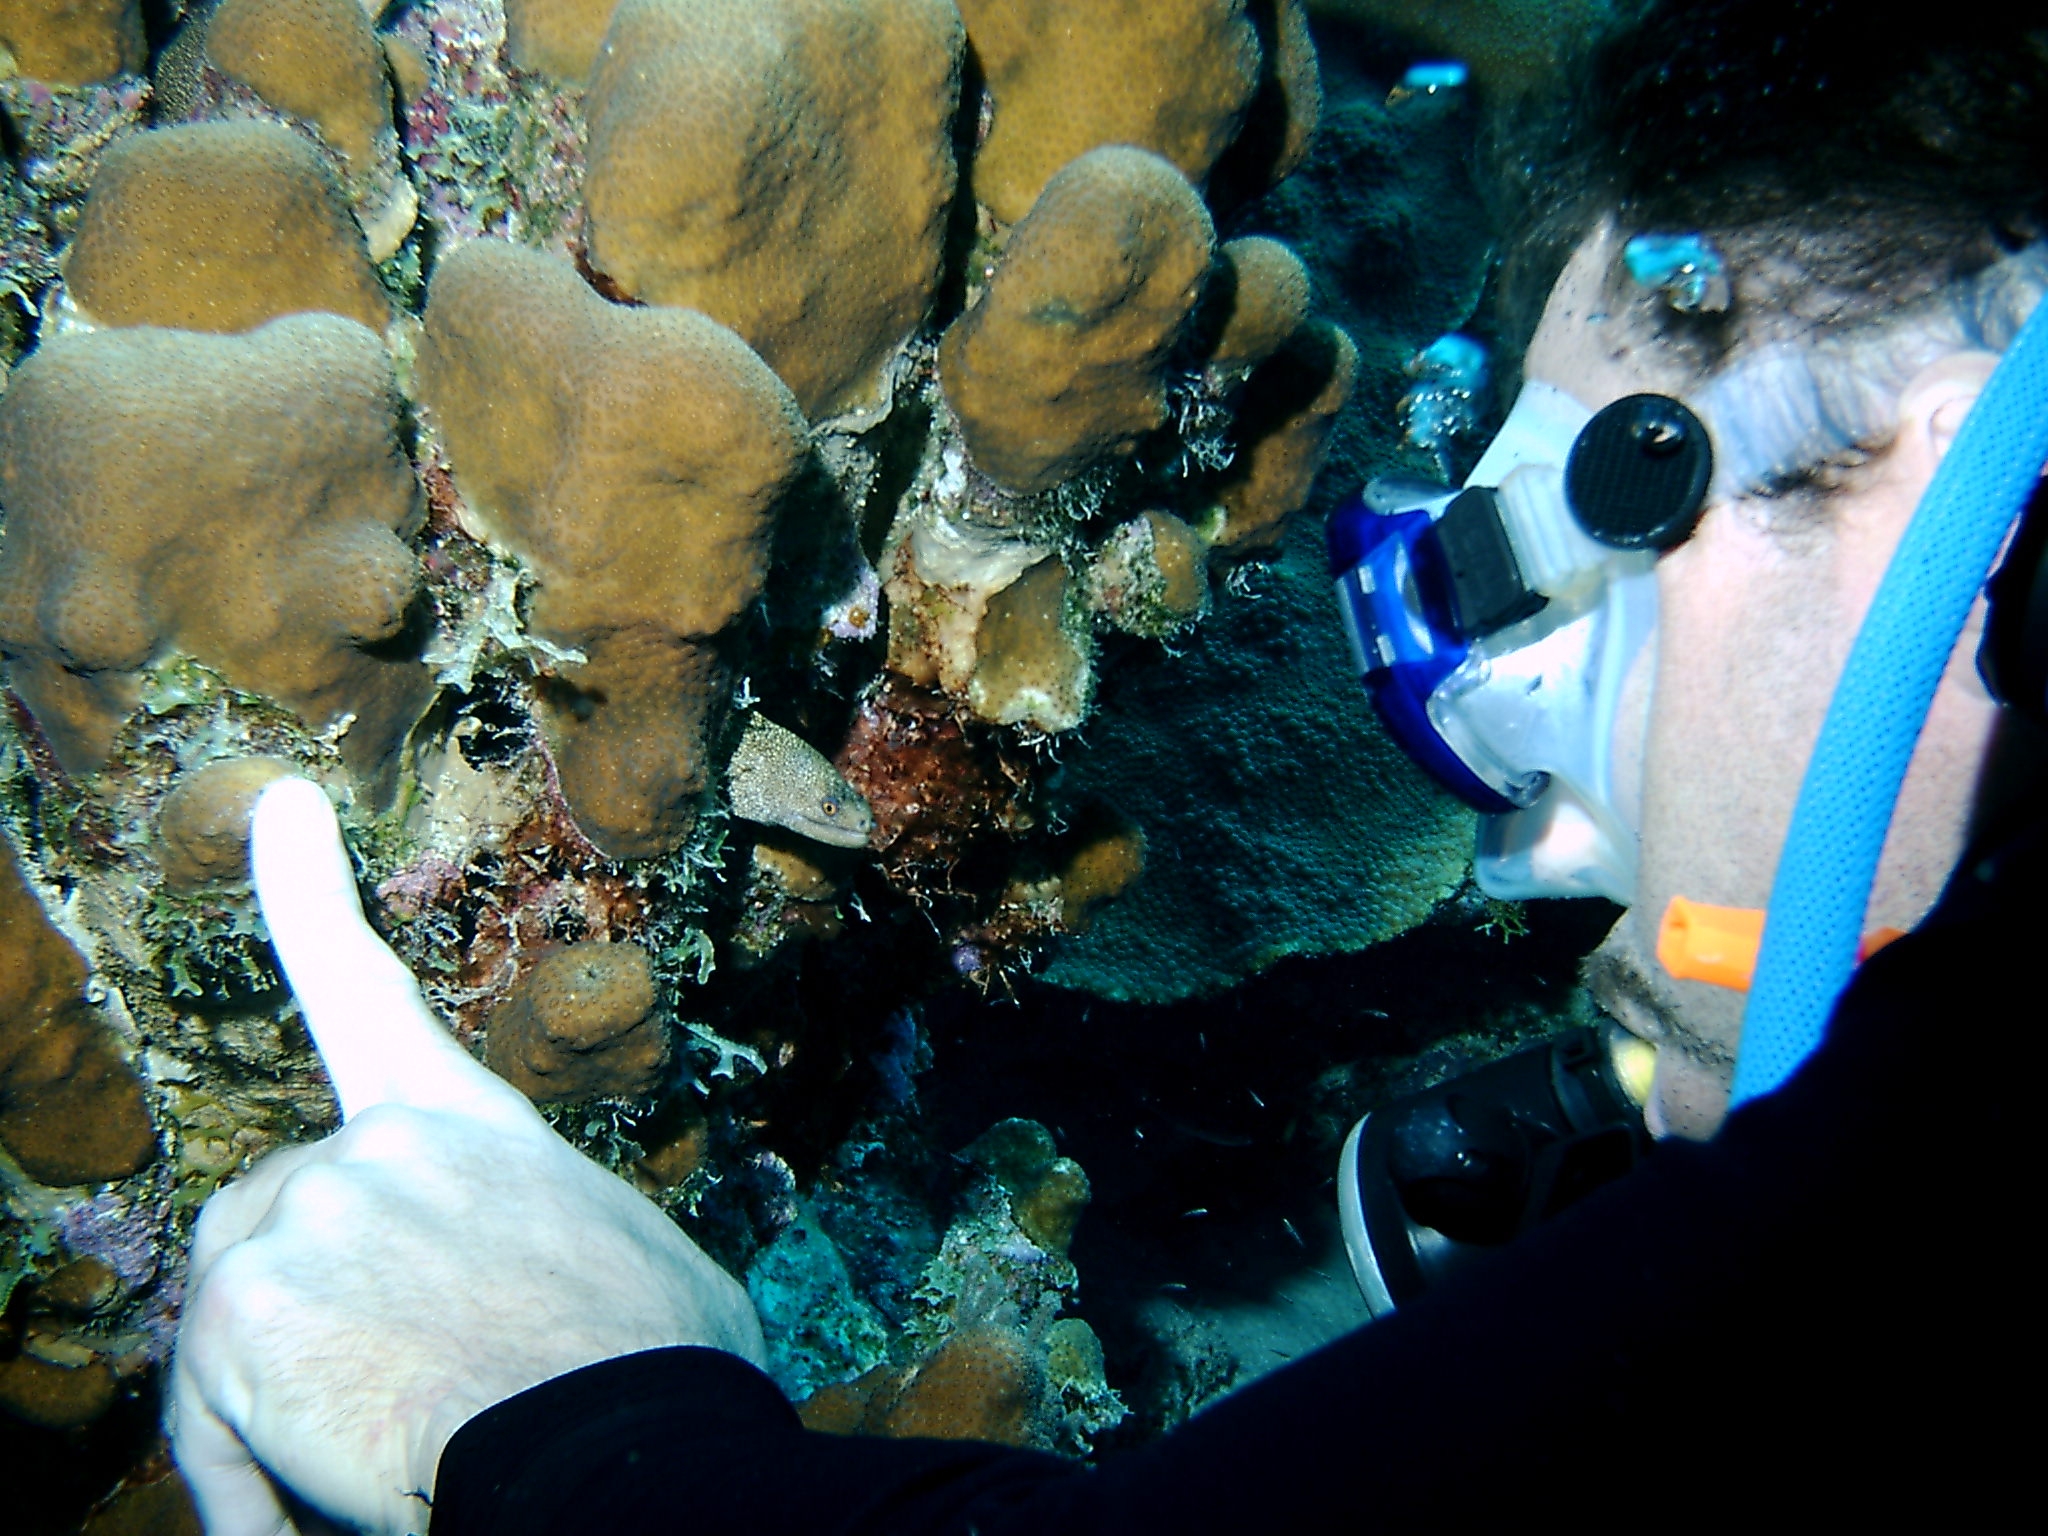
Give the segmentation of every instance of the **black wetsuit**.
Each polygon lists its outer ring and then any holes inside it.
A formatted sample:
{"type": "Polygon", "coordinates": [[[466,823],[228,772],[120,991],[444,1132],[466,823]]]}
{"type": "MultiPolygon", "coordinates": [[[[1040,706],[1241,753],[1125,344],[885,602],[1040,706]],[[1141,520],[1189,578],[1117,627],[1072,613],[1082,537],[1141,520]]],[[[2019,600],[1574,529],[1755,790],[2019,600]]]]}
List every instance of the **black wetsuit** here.
{"type": "Polygon", "coordinates": [[[2040,1418],[2037,1230],[2042,1224],[2044,1080],[2034,1065],[2048,1018],[2045,839],[2038,833],[1960,871],[1933,917],[1863,966],[1816,1057],[1781,1091],[1738,1112],[1710,1145],[1663,1144],[1641,1169],[1388,1320],[1359,1330],[1215,1404],[1154,1446],[1087,1468],[1051,1456],[977,1444],[849,1438],[805,1432],[768,1378],[733,1357],[701,1348],[651,1351],[585,1368],[497,1405],[459,1431],[441,1461],[432,1536],[528,1533],[742,1533],[1279,1532],[1570,1518],[1604,1528],[1777,1526],[1789,1516],[1968,1522],[2027,1504],[2040,1418]]]}

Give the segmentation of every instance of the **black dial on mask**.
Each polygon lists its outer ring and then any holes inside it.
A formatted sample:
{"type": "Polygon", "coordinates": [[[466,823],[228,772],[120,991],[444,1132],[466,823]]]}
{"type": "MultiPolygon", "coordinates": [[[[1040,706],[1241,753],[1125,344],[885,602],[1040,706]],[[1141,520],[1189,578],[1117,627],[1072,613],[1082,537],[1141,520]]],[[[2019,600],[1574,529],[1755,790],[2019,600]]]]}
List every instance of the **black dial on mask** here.
{"type": "Polygon", "coordinates": [[[1565,470],[1565,496],[1576,520],[1588,535],[1611,548],[1667,550],[1689,538],[1705,506],[1712,472],[1712,449],[1705,426],[1685,405],[1669,397],[1646,393],[1622,397],[1595,414],[1575,440],[1565,470]]]}

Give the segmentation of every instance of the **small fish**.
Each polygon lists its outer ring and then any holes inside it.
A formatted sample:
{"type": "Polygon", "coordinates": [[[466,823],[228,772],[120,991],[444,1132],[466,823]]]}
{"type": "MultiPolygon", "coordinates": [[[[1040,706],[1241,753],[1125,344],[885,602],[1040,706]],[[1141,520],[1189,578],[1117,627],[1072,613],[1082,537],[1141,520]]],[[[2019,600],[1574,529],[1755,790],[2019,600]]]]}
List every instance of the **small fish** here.
{"type": "Polygon", "coordinates": [[[732,813],[741,819],[778,826],[823,843],[843,847],[864,847],[874,824],[871,808],[823,754],[789,731],[757,713],[750,715],[727,772],[732,813]]]}

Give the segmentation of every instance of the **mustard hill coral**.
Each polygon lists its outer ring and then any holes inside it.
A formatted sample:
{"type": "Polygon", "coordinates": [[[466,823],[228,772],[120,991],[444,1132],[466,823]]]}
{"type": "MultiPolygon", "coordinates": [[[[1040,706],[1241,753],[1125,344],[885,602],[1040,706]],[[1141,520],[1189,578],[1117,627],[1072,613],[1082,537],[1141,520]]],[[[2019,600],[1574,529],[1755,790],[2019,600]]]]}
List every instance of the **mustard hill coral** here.
{"type": "Polygon", "coordinates": [[[963,0],[960,7],[993,99],[993,124],[973,166],[974,195],[1006,224],[1022,219],[1055,173],[1077,156],[1108,143],[1155,150],[1198,183],[1230,143],[1260,81],[1261,47],[1244,0],[963,0]]]}
{"type": "Polygon", "coordinates": [[[588,659],[559,667],[557,687],[544,697],[544,722],[568,802],[585,834],[613,857],[647,856],[672,849],[689,834],[710,778],[707,753],[731,673],[713,641],[756,600],[765,578],[774,513],[804,454],[803,418],[787,389],[736,335],[697,313],[611,306],[588,289],[565,261],[498,242],[477,241],[454,252],[436,269],[419,360],[421,397],[432,408],[475,528],[511,550],[540,578],[529,621],[533,632],[588,659]]]}
{"type": "Polygon", "coordinates": [[[1100,548],[1089,574],[1090,596],[1097,612],[1114,628],[1150,638],[1165,638],[1191,623],[1207,610],[1210,594],[1207,567],[1208,545],[1191,527],[1169,513],[1153,509],[1114,529],[1100,548]]]}
{"type": "Polygon", "coordinates": [[[1073,585],[1062,561],[1049,557],[990,598],[976,635],[977,664],[967,686],[967,700],[977,715],[999,725],[1025,725],[1048,734],[1074,729],[1086,717],[1093,691],[1092,653],[1087,641],[1087,625],[1072,609],[1073,585]]]}
{"type": "Polygon", "coordinates": [[[977,466],[1010,491],[1045,491],[1105,459],[1125,452],[1167,419],[1163,373],[1212,260],[1213,232],[1208,213],[1184,176],[1156,154],[1113,145],[1084,154],[1057,173],[1020,225],[980,301],[949,328],[941,348],[941,382],[977,466]]]}
{"type": "MultiPolygon", "coordinates": [[[[140,1084],[115,1042],[81,996],[87,968],[76,950],[52,925],[21,874],[11,847],[0,839],[0,1142],[30,1176],[50,1185],[66,1185],[115,1179],[134,1173],[155,1158],[157,1142],[140,1084]]],[[[15,1381],[13,1387],[58,1386],[72,1380],[51,1383],[15,1381]]]]}
{"type": "Polygon", "coordinates": [[[888,359],[925,316],[938,282],[946,217],[956,178],[949,131],[958,97],[963,35],[951,0],[622,0],[594,68],[587,103],[590,137],[586,194],[590,262],[629,295],[657,304],[694,307],[733,328],[773,367],[814,419],[883,405],[888,359]]]}
{"type": "Polygon", "coordinates": [[[504,1004],[490,1016],[486,1046],[486,1064],[537,1102],[569,1102],[605,1096],[638,1096],[655,1086],[668,1059],[668,1032],[653,1012],[655,1000],[652,966],[647,952],[637,944],[588,942],[568,946],[539,960],[521,976],[504,1004]]]}
{"type": "Polygon", "coordinates": [[[398,438],[397,396],[385,351],[374,333],[331,314],[295,314],[238,337],[141,327],[48,339],[17,373],[0,405],[0,493],[9,535],[0,551],[0,654],[60,760],[73,773],[97,770],[137,697],[137,672],[173,649],[192,655],[242,689],[271,695],[319,729],[353,716],[341,748],[356,771],[380,778],[429,696],[427,673],[404,650],[417,586],[417,562],[405,542],[420,518],[417,484],[398,438]]]}
{"type": "Polygon", "coordinates": [[[1310,299],[1309,277],[1298,256],[1282,242],[1260,235],[1227,241],[1219,251],[1220,285],[1225,291],[1220,332],[1210,354],[1211,366],[1226,370],[1247,369],[1271,355],[1297,331],[1307,316],[1310,299]]]}
{"type": "Polygon", "coordinates": [[[504,0],[508,52],[513,64],[521,69],[547,74],[568,85],[581,86],[589,74],[618,0],[504,0]]]}
{"type": "Polygon", "coordinates": [[[344,193],[314,147],[284,126],[258,122],[192,124],[135,135],[107,151],[67,260],[66,279],[73,302],[95,323],[116,326],[152,325],[216,332],[244,332],[282,315],[308,310],[326,310],[381,330],[390,313],[344,193]]]}
{"type": "Polygon", "coordinates": [[[147,53],[139,0],[0,0],[0,77],[15,74],[57,85],[86,85],[142,69],[147,53]]]}
{"type": "Polygon", "coordinates": [[[1218,496],[1226,517],[1215,542],[1220,546],[1264,547],[1278,540],[1284,519],[1305,505],[1323,460],[1334,419],[1347,399],[1357,371],[1358,350],[1342,328],[1320,322],[1300,332],[1252,375],[1238,428],[1244,439],[1218,496]]]}
{"type": "Polygon", "coordinates": [[[383,54],[360,0],[220,0],[207,21],[205,46],[211,61],[221,72],[246,84],[273,106],[316,125],[324,140],[360,170],[367,168],[376,155],[378,137],[392,129],[392,103],[383,54]]]}
{"type": "Polygon", "coordinates": [[[162,803],[158,816],[156,855],[168,888],[190,892],[211,884],[246,880],[249,822],[257,796],[265,785],[294,771],[292,765],[273,757],[219,759],[181,776],[162,803]]]}

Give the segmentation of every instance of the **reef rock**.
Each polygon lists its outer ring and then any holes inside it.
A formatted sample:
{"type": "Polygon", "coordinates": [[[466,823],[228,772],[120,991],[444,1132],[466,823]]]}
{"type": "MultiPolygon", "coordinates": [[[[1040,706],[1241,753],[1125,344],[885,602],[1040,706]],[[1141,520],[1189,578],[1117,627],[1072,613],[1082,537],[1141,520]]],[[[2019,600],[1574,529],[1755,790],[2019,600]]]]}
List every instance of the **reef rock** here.
{"type": "Polygon", "coordinates": [[[1210,268],[1214,229],[1199,197],[1180,172],[1154,153],[1113,145],[1084,154],[1054,176],[1018,228],[980,301],[948,329],[941,350],[942,385],[977,467],[1010,491],[1046,491],[1106,458],[1125,453],[1167,419],[1164,372],[1210,268]]]}
{"type": "Polygon", "coordinates": [[[244,690],[269,694],[319,730],[352,715],[342,750],[356,771],[381,779],[431,692],[426,671],[406,654],[419,574],[408,538],[422,510],[411,466],[399,441],[398,398],[382,343],[362,326],[330,314],[298,314],[237,337],[143,327],[47,340],[16,374],[0,406],[0,493],[9,531],[0,553],[0,654],[64,766],[75,774],[100,768],[137,696],[137,672],[173,649],[188,653],[244,690]]]}
{"type": "Polygon", "coordinates": [[[643,1095],[657,1084],[668,1059],[668,1031],[653,1013],[655,998],[652,964],[646,951],[634,943],[586,942],[568,946],[542,958],[521,976],[504,1004],[490,1017],[485,1060],[492,1069],[537,1102],[572,1102],[601,1097],[643,1095]]]}
{"type": "MultiPolygon", "coordinates": [[[[83,958],[53,926],[21,874],[10,846],[0,839],[0,1143],[31,1177],[56,1186],[119,1179],[140,1170],[156,1156],[156,1139],[141,1084],[114,1040],[81,995],[87,972],[83,958]]],[[[53,1377],[11,1375],[4,1396],[11,1407],[22,1394],[59,1404],[50,1411],[68,1415],[78,1382],[69,1376],[53,1377]]]]}
{"type": "Polygon", "coordinates": [[[615,858],[668,852],[689,835],[710,780],[709,745],[731,682],[729,663],[713,643],[760,595],[777,506],[805,452],[802,415],[787,389],[739,337],[698,313],[608,305],[564,261],[499,242],[477,241],[444,258],[433,281],[419,362],[422,399],[432,408],[475,530],[515,552],[541,581],[529,618],[535,633],[588,659],[563,665],[542,712],[564,792],[584,834],[615,858]]]}
{"type": "Polygon", "coordinates": [[[950,130],[958,99],[963,33],[951,0],[622,0],[599,54],[587,99],[591,143],[585,188],[591,263],[629,295],[652,303],[694,307],[736,330],[773,367],[813,418],[870,410],[886,403],[886,364],[926,314],[938,282],[947,213],[956,181],[950,130]]]}
{"type": "Polygon", "coordinates": [[[1157,152],[1198,183],[1230,144],[1261,80],[1262,49],[1245,0],[962,0],[961,11],[993,99],[993,123],[973,166],[975,196],[1006,224],[1024,218],[1056,172],[1079,155],[1108,144],[1132,145],[1157,152]]]}
{"type": "Polygon", "coordinates": [[[346,195],[316,148],[286,127],[263,122],[189,124],[135,135],[108,150],[94,183],[66,264],[70,298],[93,323],[110,326],[160,326],[225,333],[247,331],[286,314],[313,309],[341,315],[381,330],[391,315],[346,195]]]}

